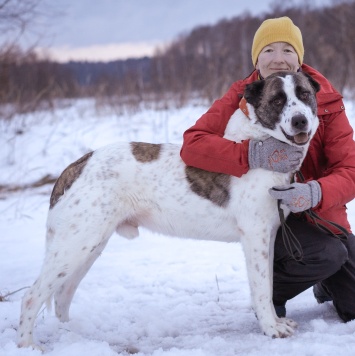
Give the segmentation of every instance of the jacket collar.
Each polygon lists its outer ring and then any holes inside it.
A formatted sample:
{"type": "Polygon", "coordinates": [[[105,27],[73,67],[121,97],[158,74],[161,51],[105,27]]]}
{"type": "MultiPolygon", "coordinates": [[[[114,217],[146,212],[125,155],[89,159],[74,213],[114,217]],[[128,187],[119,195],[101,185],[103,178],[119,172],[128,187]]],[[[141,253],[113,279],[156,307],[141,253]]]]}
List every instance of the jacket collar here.
{"type": "MultiPolygon", "coordinates": [[[[315,69],[308,65],[304,64],[301,67],[303,72],[308,74],[320,84],[321,88],[317,95],[317,100],[318,106],[323,106],[336,101],[342,99],[342,96],[322,74],[315,69]]],[[[249,84],[257,80],[259,80],[259,76],[257,70],[253,70],[253,72],[246,78],[242,81],[241,96],[244,91],[245,85],[249,84]]]]}

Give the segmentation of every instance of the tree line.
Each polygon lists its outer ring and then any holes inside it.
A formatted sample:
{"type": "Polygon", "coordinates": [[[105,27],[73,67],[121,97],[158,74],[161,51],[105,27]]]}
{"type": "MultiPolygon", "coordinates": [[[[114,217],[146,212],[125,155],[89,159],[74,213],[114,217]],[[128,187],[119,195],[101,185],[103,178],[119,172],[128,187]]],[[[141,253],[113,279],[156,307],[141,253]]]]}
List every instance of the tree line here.
{"type": "Polygon", "coordinates": [[[180,106],[192,97],[198,96],[211,102],[222,95],[234,81],[246,77],[253,69],[251,61],[251,46],[254,34],[263,20],[272,17],[289,16],[302,31],[305,50],[305,62],[317,69],[327,77],[339,91],[352,93],[355,88],[355,40],[355,1],[335,1],[332,5],[322,8],[312,8],[307,0],[297,6],[289,4],[279,0],[274,2],[270,12],[261,16],[253,16],[247,13],[230,19],[223,19],[214,25],[197,27],[190,32],[177,38],[165,49],[157,52],[153,57],[106,63],[71,62],[62,64],[49,60],[40,60],[33,50],[25,52],[15,45],[0,49],[0,101],[2,118],[7,117],[3,104],[11,103],[16,105],[18,111],[27,111],[45,107],[53,107],[56,99],[67,98],[93,97],[112,105],[128,105],[138,108],[142,103],[157,102],[173,103],[180,106]]]}

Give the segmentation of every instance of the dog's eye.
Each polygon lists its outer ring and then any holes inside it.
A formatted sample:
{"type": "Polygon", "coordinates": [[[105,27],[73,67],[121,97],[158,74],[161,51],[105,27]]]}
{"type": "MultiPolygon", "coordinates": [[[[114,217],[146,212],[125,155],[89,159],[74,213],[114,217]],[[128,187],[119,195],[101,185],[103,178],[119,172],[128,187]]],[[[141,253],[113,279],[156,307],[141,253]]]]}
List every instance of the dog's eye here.
{"type": "Polygon", "coordinates": [[[300,94],[300,99],[306,101],[308,101],[310,98],[310,93],[308,92],[304,92],[300,94]]]}
{"type": "Polygon", "coordinates": [[[273,104],[277,106],[283,105],[283,100],[281,98],[277,98],[273,100],[273,104]]]}

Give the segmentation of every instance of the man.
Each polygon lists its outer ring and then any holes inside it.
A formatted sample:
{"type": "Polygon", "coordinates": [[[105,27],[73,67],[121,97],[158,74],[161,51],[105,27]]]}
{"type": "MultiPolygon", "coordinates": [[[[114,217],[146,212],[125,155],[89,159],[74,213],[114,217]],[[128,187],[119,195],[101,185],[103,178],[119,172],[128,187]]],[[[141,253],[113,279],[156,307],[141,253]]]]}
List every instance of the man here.
{"type": "MultiPolygon", "coordinates": [[[[299,241],[303,251],[303,261],[297,261],[291,258],[282,241],[281,230],[278,231],[275,243],[273,297],[276,312],[280,318],[286,315],[286,302],[313,285],[316,299],[321,303],[332,300],[340,318],[346,322],[355,318],[355,237],[352,233],[346,214],[346,203],[355,198],[355,143],[353,139],[353,131],[346,115],[342,97],[325,77],[313,68],[303,63],[304,50],[301,32],[288,16],[264,21],[255,34],[252,46],[252,59],[255,69],[248,78],[235,82],[224,96],[215,102],[209,110],[189,129],[185,132],[181,155],[186,164],[198,168],[240,177],[250,169],[261,168],[282,172],[293,171],[301,159],[300,148],[290,146],[271,138],[261,143],[253,140],[236,143],[223,138],[225,128],[231,116],[238,108],[246,85],[256,80],[260,80],[279,70],[302,71],[310,75],[321,85],[321,89],[317,94],[318,114],[320,125],[311,143],[306,157],[301,166],[301,173],[306,181],[293,183],[288,186],[279,187],[279,191],[270,190],[270,194],[276,199],[280,199],[292,212],[287,219],[287,223],[299,241]],[[318,228],[300,212],[311,209],[324,219],[342,225],[349,233],[347,239],[341,240],[318,228]],[[281,158],[277,164],[269,165],[269,157],[282,150],[281,158]],[[296,203],[301,197],[306,203],[301,206],[296,203]]],[[[336,234],[340,234],[339,230],[328,224],[323,223],[336,234]]]]}

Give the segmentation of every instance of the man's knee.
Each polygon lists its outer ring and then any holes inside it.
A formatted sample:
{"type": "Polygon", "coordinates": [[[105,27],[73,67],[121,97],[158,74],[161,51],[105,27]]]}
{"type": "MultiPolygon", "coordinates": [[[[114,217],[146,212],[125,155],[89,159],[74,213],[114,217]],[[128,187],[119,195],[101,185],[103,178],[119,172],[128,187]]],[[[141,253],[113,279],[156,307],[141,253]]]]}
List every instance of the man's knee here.
{"type": "Polygon", "coordinates": [[[326,247],[322,257],[325,261],[323,262],[328,265],[332,272],[333,273],[337,272],[348,260],[348,251],[344,244],[342,243],[340,239],[333,238],[326,243],[326,247]]]}

